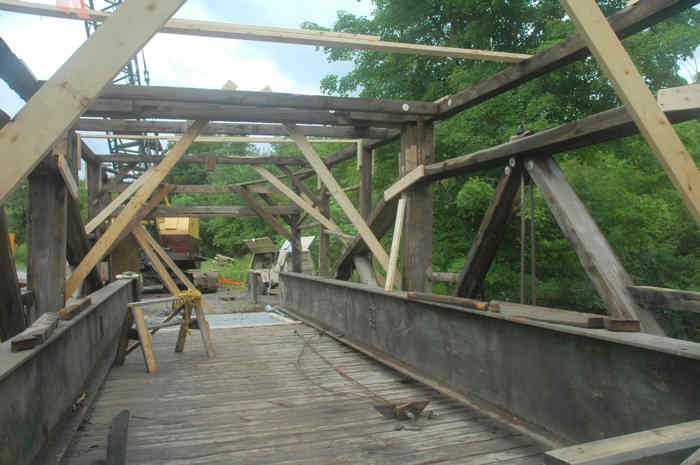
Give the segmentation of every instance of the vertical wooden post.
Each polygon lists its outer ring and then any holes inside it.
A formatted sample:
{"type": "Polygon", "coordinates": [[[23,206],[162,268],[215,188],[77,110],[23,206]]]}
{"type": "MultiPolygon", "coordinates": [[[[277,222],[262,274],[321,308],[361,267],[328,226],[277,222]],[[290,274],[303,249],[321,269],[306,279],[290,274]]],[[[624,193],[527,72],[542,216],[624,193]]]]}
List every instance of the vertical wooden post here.
{"type": "Polygon", "coordinates": [[[26,328],[24,313],[24,309],[13,256],[8,235],[8,225],[6,216],[3,207],[0,206],[0,341],[4,341],[19,333],[26,328]]]}
{"type": "Polygon", "coordinates": [[[102,174],[100,164],[96,162],[88,160],[86,163],[87,189],[88,193],[88,220],[90,220],[96,216],[102,209],[102,200],[105,195],[101,192],[102,184],[102,174]]]}
{"type": "MultiPolygon", "coordinates": [[[[320,276],[326,277],[330,275],[330,259],[329,250],[330,236],[325,231],[323,225],[320,225],[319,229],[318,252],[318,271],[320,276]]],[[[321,214],[325,217],[330,218],[330,211],[329,200],[330,196],[326,188],[322,187],[319,192],[320,208],[321,214]]]]}
{"type": "Polygon", "coordinates": [[[64,183],[58,174],[47,166],[41,164],[28,176],[29,184],[28,243],[28,276],[29,286],[35,295],[35,315],[29,315],[29,324],[43,313],[59,311],[64,305],[65,301],[66,260],[67,248],[67,194],[64,183]]]}
{"type": "Polygon", "coordinates": [[[146,368],[148,373],[153,373],[157,370],[155,357],[152,348],[152,337],[148,329],[143,311],[140,307],[133,305],[128,308],[132,312],[136,325],[137,332],[141,343],[140,345],[146,368]]]}
{"type": "Polygon", "coordinates": [[[301,235],[300,231],[296,225],[299,215],[294,215],[295,220],[291,227],[291,232],[294,237],[294,241],[291,242],[292,248],[291,258],[292,262],[292,271],[296,273],[302,273],[302,250],[301,235]]]}
{"type": "Polygon", "coordinates": [[[184,351],[185,343],[191,319],[192,309],[192,303],[187,299],[183,312],[183,319],[182,323],[180,327],[175,349],[175,353],[176,352],[180,353],[184,351]]]}
{"type": "Polygon", "coordinates": [[[392,291],[396,277],[398,258],[401,241],[402,231],[404,227],[404,222],[406,207],[406,199],[403,195],[399,200],[397,208],[397,212],[394,230],[392,240],[392,244],[390,253],[389,266],[387,273],[384,290],[388,291],[392,291]]]}
{"type": "Polygon", "coordinates": [[[202,307],[202,299],[200,298],[195,302],[194,306],[197,318],[197,323],[208,358],[215,358],[216,354],[211,335],[210,326],[202,307]]]}
{"type": "MultiPolygon", "coordinates": [[[[404,266],[403,279],[403,289],[409,291],[432,292],[432,285],[428,272],[432,267],[433,214],[432,187],[428,184],[417,184],[406,193],[407,203],[406,218],[404,228],[402,253],[404,266]]],[[[402,176],[406,174],[418,166],[432,162],[434,158],[434,127],[432,122],[406,126],[402,131],[402,147],[400,161],[400,171],[402,176]]]]}
{"type": "Polygon", "coordinates": [[[367,148],[367,144],[361,144],[363,148],[359,154],[357,155],[360,162],[360,178],[359,201],[359,210],[362,217],[366,220],[368,220],[372,211],[372,150],[367,148]]]}
{"type": "Polygon", "coordinates": [[[257,273],[251,271],[249,274],[249,291],[251,299],[254,305],[258,303],[258,293],[257,286],[258,282],[257,273]]]}

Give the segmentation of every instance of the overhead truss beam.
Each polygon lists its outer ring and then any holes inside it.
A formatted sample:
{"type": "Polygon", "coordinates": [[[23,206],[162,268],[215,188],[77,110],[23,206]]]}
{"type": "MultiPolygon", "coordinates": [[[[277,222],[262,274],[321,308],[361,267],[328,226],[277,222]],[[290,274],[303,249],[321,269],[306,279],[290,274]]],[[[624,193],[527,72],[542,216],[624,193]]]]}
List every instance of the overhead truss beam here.
{"type": "MultiPolygon", "coordinates": [[[[530,56],[526,54],[425,45],[383,41],[377,40],[378,37],[326,31],[287,29],[181,19],[172,19],[161,28],[160,32],[186,35],[296,44],[357,49],[430,56],[437,56],[500,62],[518,62],[530,56]]],[[[67,19],[84,20],[76,14],[52,6],[14,0],[0,1],[0,9],[4,10],[67,19]]],[[[92,20],[103,21],[111,14],[94,10],[85,10],[92,20]]]]}

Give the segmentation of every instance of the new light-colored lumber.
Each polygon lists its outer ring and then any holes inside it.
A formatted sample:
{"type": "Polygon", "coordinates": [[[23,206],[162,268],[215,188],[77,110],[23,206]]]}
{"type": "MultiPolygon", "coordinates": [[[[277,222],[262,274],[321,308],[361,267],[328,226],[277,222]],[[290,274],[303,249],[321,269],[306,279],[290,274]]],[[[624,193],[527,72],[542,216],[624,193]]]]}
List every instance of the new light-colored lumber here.
{"type": "Polygon", "coordinates": [[[367,244],[369,248],[384,270],[386,271],[389,263],[389,257],[365,221],[361,216],[347,196],[340,185],[327,167],[303,134],[299,132],[293,124],[287,124],[286,127],[290,135],[297,143],[303,154],[309,163],[330,193],[355,227],[362,238],[367,244]]]}
{"type": "Polygon", "coordinates": [[[127,2],[120,6],[111,18],[103,24],[31,98],[14,119],[0,130],[0,153],[11,154],[12,162],[5,163],[0,178],[0,203],[2,203],[19,182],[36,166],[60,135],[64,133],[85,110],[101,90],[117,73],[121,68],[179,8],[186,0],[152,0],[147,2],[127,2]]]}
{"type": "Polygon", "coordinates": [[[657,96],[657,101],[664,112],[673,111],[690,110],[700,108],[700,84],[695,84],[691,85],[671,88],[660,89],[657,96]]]}
{"type": "Polygon", "coordinates": [[[417,167],[401,178],[391,186],[384,191],[384,197],[385,201],[389,201],[394,197],[400,194],[421,180],[425,175],[425,165],[422,164],[417,167]]]}
{"type": "Polygon", "coordinates": [[[133,182],[127,186],[125,190],[123,191],[97,214],[97,215],[88,222],[85,228],[87,234],[91,233],[109,218],[110,218],[115,211],[131,198],[131,197],[146,181],[151,176],[151,172],[150,170],[140,176],[133,182]]]}
{"type": "Polygon", "coordinates": [[[67,191],[74,200],[79,200],[79,190],[74,176],[71,170],[70,166],[66,161],[64,154],[58,154],[56,162],[57,164],[58,170],[64,182],[67,191]]]}
{"type": "Polygon", "coordinates": [[[152,346],[152,336],[148,329],[143,311],[138,305],[130,304],[129,309],[133,316],[138,334],[143,357],[147,372],[149,373],[153,373],[157,371],[157,366],[152,346]]]}
{"type": "MultiPolygon", "coordinates": [[[[503,62],[518,62],[531,56],[525,54],[435,46],[379,41],[376,37],[363,35],[325,31],[287,29],[192,20],[172,19],[161,28],[159,32],[198,36],[285,43],[379,51],[384,52],[404,53],[427,56],[437,56],[503,62]]],[[[84,20],[75,14],[64,12],[56,7],[15,0],[5,0],[0,3],[0,9],[11,11],[70,19],[84,20]]],[[[110,14],[94,10],[86,10],[92,20],[103,21],[110,14]]]]}
{"type": "Polygon", "coordinates": [[[544,459],[545,465],[613,465],[681,450],[700,446],[700,420],[688,422],[591,442],[546,452],[544,459]]]}
{"type": "Polygon", "coordinates": [[[331,220],[322,215],[318,209],[313,207],[313,205],[302,198],[298,195],[290,188],[281,181],[273,174],[264,168],[258,166],[254,166],[254,169],[265,179],[287,197],[300,208],[301,208],[325,227],[333,232],[342,233],[340,227],[331,220]]]}
{"type": "MultiPolygon", "coordinates": [[[[150,234],[142,225],[138,225],[135,229],[136,233],[142,235],[150,245],[166,264],[185,285],[189,291],[198,291],[196,287],[189,279],[186,275],[177,265],[174,261],[162,247],[150,234]]],[[[217,313],[204,297],[200,297],[202,302],[206,306],[210,313],[217,313]]]]}
{"type": "Polygon", "coordinates": [[[684,202],[696,221],[700,225],[700,171],[660,106],[655,99],[639,71],[606,19],[603,13],[594,0],[560,0],[561,4],[572,18],[594,56],[614,85],[618,95],[632,116],[642,135],[649,144],[675,187],[679,191],[684,202]]]}
{"type": "Polygon", "coordinates": [[[140,225],[133,229],[132,233],[141,248],[146,254],[152,264],[154,269],[167,289],[173,296],[177,296],[180,291],[177,285],[172,278],[165,267],[156,254],[151,245],[146,239],[143,233],[142,226],[140,225]]]}
{"type": "Polygon", "coordinates": [[[403,229],[406,209],[406,197],[401,197],[398,202],[396,218],[392,240],[392,242],[385,284],[385,291],[392,291],[395,283],[402,233],[403,229]]]}
{"type": "Polygon", "coordinates": [[[79,265],[75,269],[66,283],[66,295],[71,295],[80,286],[87,275],[97,263],[101,260],[117,239],[124,229],[128,227],[143,205],[186,151],[208,121],[195,121],[185,135],[168,152],[161,163],[150,170],[151,174],[147,178],[141,187],[133,196],[79,265]]]}

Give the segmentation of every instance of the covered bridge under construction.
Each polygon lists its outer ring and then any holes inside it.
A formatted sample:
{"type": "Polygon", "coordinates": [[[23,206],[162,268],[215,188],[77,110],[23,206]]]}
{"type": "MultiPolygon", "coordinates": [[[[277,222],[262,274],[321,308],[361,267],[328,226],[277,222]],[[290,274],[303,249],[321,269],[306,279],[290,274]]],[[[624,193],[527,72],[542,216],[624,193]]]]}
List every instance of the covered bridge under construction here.
{"type": "Polygon", "coordinates": [[[700,171],[671,125],[700,116],[700,85],[677,87],[653,95],[619,40],[696,5],[699,0],[637,0],[606,18],[594,0],[559,0],[578,29],[572,38],[533,55],[388,42],[358,34],[248,26],[170,18],[186,0],[126,0],[112,13],[84,9],[79,11],[16,0],[0,0],[0,10],[102,23],[48,81],[40,83],[3,42],[0,52],[0,76],[27,102],[14,119],[0,113],[0,204],[24,178],[29,184],[29,281],[24,292],[19,286],[4,213],[0,211],[0,447],[0,464],[64,463],[247,464],[401,463],[530,464],[700,463],[700,344],[666,337],[650,309],[700,312],[700,293],[635,284],[554,159],[556,153],[640,133],[649,144],[693,217],[700,224],[700,171]],[[513,65],[467,89],[434,101],[377,100],[234,90],[114,85],[112,80],[153,35],[158,32],[497,61],[513,65]],[[142,224],[144,219],[171,216],[259,216],[292,244],[293,272],[280,273],[280,311],[289,316],[249,327],[223,328],[208,316],[210,305],[142,224]],[[589,55],[601,65],[625,106],[444,161],[434,160],[434,124],[589,55]],[[514,303],[476,300],[525,183],[538,188],[605,305],[605,316],[514,303]],[[431,182],[495,167],[505,170],[460,274],[432,270],[433,204],[431,182]],[[137,278],[109,279],[99,269],[127,241],[147,254],[172,297],[142,301],[137,278]],[[177,163],[250,164],[260,174],[259,180],[227,185],[172,185],[163,181],[177,163]],[[187,155],[193,141],[288,141],[296,144],[304,157],[187,155]],[[113,139],[146,140],[153,134],[177,134],[167,153],[95,154],[83,141],[96,132],[113,139]],[[399,177],[380,199],[372,199],[373,149],[397,140],[401,141],[399,177]],[[236,193],[246,205],[191,207],[163,205],[171,192],[236,193]],[[300,232],[317,226],[319,275],[301,274],[300,232]],[[333,166],[356,157],[360,186],[341,186],[332,173],[333,166]],[[159,327],[147,326],[143,311],[147,305],[166,305],[173,310],[159,327]],[[87,176],[89,221],[83,223],[77,181],[82,161],[87,176]],[[357,231],[349,237],[330,216],[330,197],[357,231]],[[343,149],[322,158],[311,143],[345,141],[343,149]],[[433,281],[454,282],[454,296],[433,294],[433,281]],[[329,251],[330,238],[344,242],[342,253],[332,263],[329,251]],[[360,190],[357,205],[346,195],[349,188],[360,190]],[[199,330],[202,340],[191,338],[183,352],[190,329],[199,330]],[[168,268],[189,288],[181,293],[168,268]],[[290,203],[278,204],[269,194],[282,194],[290,203]],[[392,231],[390,251],[379,240],[392,231]],[[275,176],[265,166],[277,166],[285,175],[275,176]],[[316,176],[317,190],[301,181],[316,176]]]}

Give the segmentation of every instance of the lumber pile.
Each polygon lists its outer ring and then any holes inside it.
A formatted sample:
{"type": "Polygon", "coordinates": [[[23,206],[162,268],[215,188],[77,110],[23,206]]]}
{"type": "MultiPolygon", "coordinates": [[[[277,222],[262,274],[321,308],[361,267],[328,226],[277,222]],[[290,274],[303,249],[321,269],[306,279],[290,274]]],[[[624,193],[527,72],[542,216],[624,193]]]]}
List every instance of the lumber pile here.
{"type": "Polygon", "coordinates": [[[230,257],[224,255],[218,254],[214,257],[214,263],[217,265],[228,265],[233,263],[234,259],[230,257]]]}

